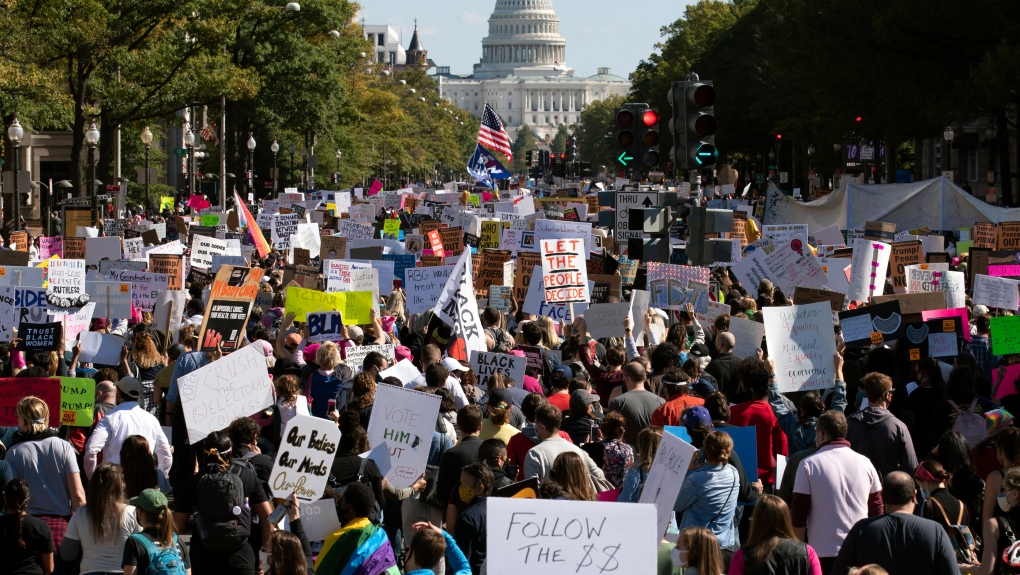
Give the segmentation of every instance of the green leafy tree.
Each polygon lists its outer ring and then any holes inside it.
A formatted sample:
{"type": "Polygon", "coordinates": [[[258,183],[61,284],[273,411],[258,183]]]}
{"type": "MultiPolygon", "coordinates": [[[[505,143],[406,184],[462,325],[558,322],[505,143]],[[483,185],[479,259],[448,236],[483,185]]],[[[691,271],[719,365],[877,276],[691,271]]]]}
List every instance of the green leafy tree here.
{"type": "Polygon", "coordinates": [[[560,124],[557,129],[557,131],[550,144],[551,152],[555,154],[561,154],[565,152],[566,146],[566,142],[570,135],[568,127],[564,124],[560,124]]]}
{"type": "Polygon", "coordinates": [[[612,166],[614,161],[612,133],[615,125],[614,109],[620,107],[627,101],[626,97],[620,96],[615,96],[587,104],[582,111],[574,131],[580,156],[585,161],[590,161],[596,166],[612,166]]]}
{"type": "Polygon", "coordinates": [[[526,152],[536,150],[536,140],[532,129],[528,126],[524,124],[518,132],[512,146],[513,158],[512,171],[516,173],[522,173],[527,170],[526,161],[526,152]]]}

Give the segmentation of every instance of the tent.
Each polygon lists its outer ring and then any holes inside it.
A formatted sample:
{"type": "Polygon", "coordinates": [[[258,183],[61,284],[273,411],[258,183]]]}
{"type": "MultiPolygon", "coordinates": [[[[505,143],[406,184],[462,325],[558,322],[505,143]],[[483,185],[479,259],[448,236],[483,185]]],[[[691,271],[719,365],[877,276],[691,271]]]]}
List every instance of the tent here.
{"type": "Polygon", "coordinates": [[[933,230],[949,230],[972,227],[975,222],[989,222],[1020,221],[1020,209],[995,207],[975,198],[943,177],[913,183],[872,185],[849,184],[820,199],[806,203],[796,202],[771,182],[768,186],[763,220],[763,224],[808,224],[810,234],[836,223],[840,229],[863,229],[866,221],[881,221],[895,223],[899,231],[927,227],[933,230]]]}

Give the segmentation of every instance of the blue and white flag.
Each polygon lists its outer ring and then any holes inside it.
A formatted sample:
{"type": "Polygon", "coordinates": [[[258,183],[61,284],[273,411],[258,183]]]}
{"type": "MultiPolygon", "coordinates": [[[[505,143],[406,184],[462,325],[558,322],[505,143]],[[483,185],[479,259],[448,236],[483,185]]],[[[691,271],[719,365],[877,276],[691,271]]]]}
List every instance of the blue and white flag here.
{"type": "Polygon", "coordinates": [[[511,173],[486,149],[480,145],[476,145],[476,150],[467,166],[468,172],[474,177],[480,181],[484,182],[491,187],[495,187],[492,180],[497,179],[507,179],[511,177],[511,173]]]}

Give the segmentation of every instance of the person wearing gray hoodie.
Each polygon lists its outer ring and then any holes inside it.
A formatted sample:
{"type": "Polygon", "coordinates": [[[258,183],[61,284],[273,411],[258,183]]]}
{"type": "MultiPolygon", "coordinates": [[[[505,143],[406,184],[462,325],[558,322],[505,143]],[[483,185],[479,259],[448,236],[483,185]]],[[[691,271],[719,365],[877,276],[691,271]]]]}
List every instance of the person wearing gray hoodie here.
{"type": "Polygon", "coordinates": [[[909,431],[906,425],[889,411],[889,405],[892,399],[893,389],[892,380],[884,374],[873,372],[864,377],[863,384],[868,400],[868,406],[848,417],[848,430],[847,437],[853,450],[870,459],[882,478],[892,471],[903,471],[910,473],[917,467],[918,463],[909,431]]]}

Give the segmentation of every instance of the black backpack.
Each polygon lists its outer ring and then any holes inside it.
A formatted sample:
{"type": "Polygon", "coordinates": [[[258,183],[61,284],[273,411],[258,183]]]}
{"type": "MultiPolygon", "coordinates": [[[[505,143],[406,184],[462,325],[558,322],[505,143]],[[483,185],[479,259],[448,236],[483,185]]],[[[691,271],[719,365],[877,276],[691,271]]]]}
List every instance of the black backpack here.
{"type": "Polygon", "coordinates": [[[205,549],[219,553],[233,553],[246,544],[251,531],[251,514],[244,491],[244,485],[239,475],[242,467],[233,463],[224,471],[214,470],[199,479],[196,489],[198,511],[194,515],[194,524],[195,530],[205,549]]]}

